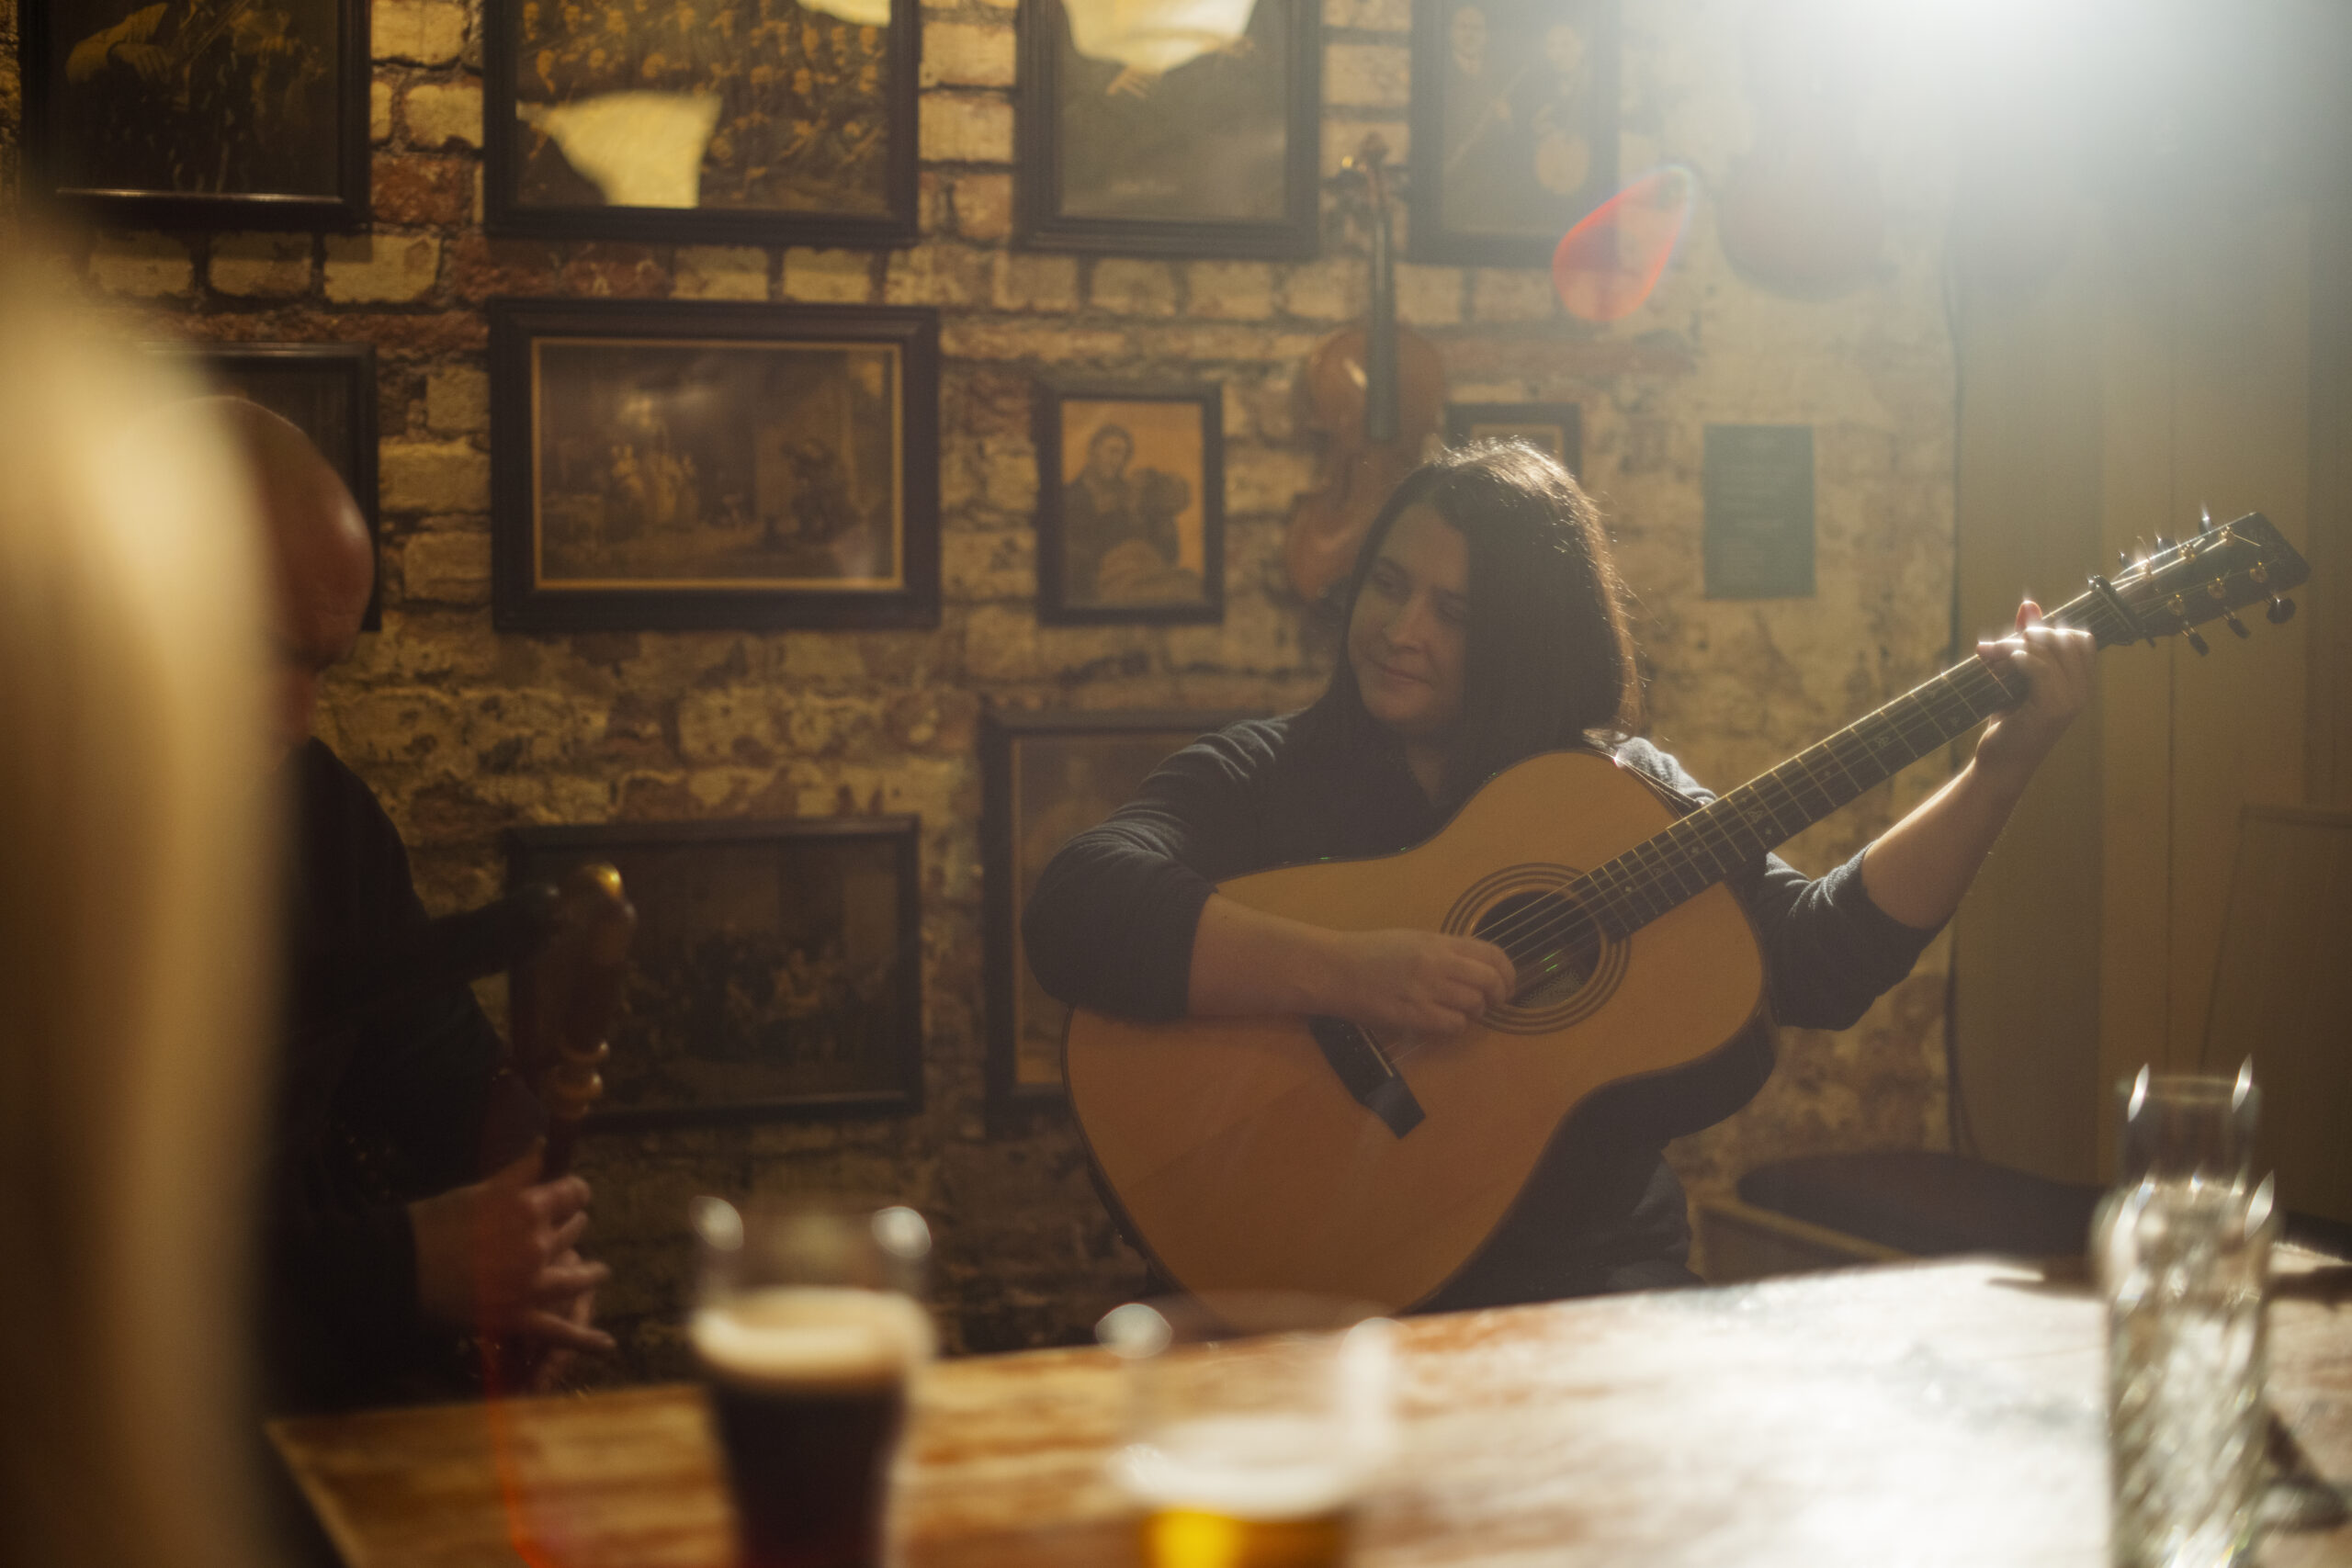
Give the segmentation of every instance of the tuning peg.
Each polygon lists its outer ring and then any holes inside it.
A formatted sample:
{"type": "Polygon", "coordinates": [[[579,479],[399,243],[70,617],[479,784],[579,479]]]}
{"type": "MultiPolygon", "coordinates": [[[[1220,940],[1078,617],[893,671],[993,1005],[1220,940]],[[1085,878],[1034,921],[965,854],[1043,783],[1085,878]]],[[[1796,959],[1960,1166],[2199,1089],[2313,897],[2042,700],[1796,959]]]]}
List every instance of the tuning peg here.
{"type": "Polygon", "coordinates": [[[2154,545],[2157,551],[2162,552],[2170,550],[2174,545],[2174,541],[2167,536],[2159,534],[2154,540],[2154,545]]]}
{"type": "Polygon", "coordinates": [[[2118,556],[2118,567],[2120,571],[2128,572],[2134,564],[2131,552],[2127,549],[2119,549],[2118,556]]]}
{"type": "Polygon", "coordinates": [[[2209,533],[2212,531],[2213,523],[2209,504],[2200,503],[2200,532],[2209,533]]]}
{"type": "Polygon", "coordinates": [[[2210,655],[2210,646],[2200,634],[2193,629],[2184,629],[2184,634],[2189,645],[2199,656],[2210,655]]]}
{"type": "Polygon", "coordinates": [[[2242,639],[2250,638],[2251,632],[2236,615],[2233,611],[2225,611],[2223,616],[2225,624],[2233,635],[2242,639]]]}
{"type": "Polygon", "coordinates": [[[2293,617],[2297,607],[2293,601],[2273,594],[2266,613],[2267,619],[2274,625],[2282,625],[2293,617]]]}

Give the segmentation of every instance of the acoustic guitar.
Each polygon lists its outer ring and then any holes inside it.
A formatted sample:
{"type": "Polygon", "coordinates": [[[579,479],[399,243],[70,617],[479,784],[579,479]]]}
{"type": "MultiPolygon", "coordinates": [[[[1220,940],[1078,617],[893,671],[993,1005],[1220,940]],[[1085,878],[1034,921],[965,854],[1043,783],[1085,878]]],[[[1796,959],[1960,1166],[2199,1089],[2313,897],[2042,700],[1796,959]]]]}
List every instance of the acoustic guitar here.
{"type": "MultiPolygon", "coordinates": [[[[1697,1071],[1752,1027],[1767,1025],[1764,963],[1746,910],[1723,878],[2023,696],[2023,681],[1973,657],[1737,789],[1688,813],[1643,776],[1596,752],[1540,753],[1497,774],[1425,843],[1391,856],[1277,868],[1227,880],[1218,891],[1246,906],[1337,930],[1417,928],[1487,939],[1510,955],[1519,981],[1510,998],[1457,1037],[1434,1043],[1379,1035],[1332,1017],[1202,1018],[1149,1025],[1075,1010],[1065,1036],[1065,1080],[1092,1161],[1126,1231],[1176,1284],[1193,1292],[1315,1292],[1399,1310],[1427,1300],[1471,1260],[1502,1222],[1569,1114],[1605,1089],[1697,1071]]],[[[2178,633],[2206,652],[2196,626],[2215,618],[2249,636],[2234,610],[2267,600],[2271,621],[2285,621],[2309,567],[2263,516],[2254,513],[2141,558],[2046,617],[2111,645],[2178,633]]]]}

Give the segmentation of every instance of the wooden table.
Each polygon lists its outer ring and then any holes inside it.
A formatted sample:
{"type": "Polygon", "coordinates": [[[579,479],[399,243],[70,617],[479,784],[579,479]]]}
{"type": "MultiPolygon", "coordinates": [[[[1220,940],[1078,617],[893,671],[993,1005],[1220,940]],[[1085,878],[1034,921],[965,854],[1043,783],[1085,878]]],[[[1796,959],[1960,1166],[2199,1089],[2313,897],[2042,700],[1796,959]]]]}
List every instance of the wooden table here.
{"type": "MultiPolygon", "coordinates": [[[[1358,1560],[1379,1568],[1523,1564],[2080,1564],[2107,1563],[2100,1308],[2086,1290],[2007,1261],[1963,1260],[1806,1276],[1739,1288],[1622,1297],[1409,1320],[1403,1334],[1405,1436],[1400,1463],[1363,1521],[1358,1560]]],[[[352,1567],[456,1568],[529,1561],[568,1568],[718,1568],[729,1562],[729,1522],[703,1403],[693,1387],[673,1386],[503,1405],[429,1407],[277,1422],[271,1434],[352,1567]]],[[[1117,1421],[1117,1373],[1106,1355],[1089,1348],[943,1362],[924,1374],[893,1525],[904,1563],[1047,1567],[1132,1562],[1131,1523],[1102,1472],[1117,1421]]],[[[2352,1269],[2312,1269],[2307,1258],[2272,1307],[2272,1398],[2305,1515],[2334,1512],[2335,1524],[2268,1536],[2261,1560],[2278,1568],[2352,1561],[2352,1532],[2340,1506],[2352,1459],[2352,1269]]]]}

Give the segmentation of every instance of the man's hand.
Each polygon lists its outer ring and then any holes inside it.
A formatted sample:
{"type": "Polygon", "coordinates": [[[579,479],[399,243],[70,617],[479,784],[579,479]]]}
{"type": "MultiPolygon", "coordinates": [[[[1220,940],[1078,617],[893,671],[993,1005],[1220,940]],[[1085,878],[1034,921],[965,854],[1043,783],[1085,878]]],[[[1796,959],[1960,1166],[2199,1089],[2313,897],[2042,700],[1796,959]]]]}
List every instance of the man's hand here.
{"type": "Polygon", "coordinates": [[[587,1324],[594,1289],[610,1275],[607,1266],[584,1262],[574,1248],[588,1224],[589,1185],[576,1176],[537,1183],[542,1154],[536,1148],[484,1180],[409,1204],[416,1252],[419,1304],[425,1315],[449,1325],[580,1350],[610,1351],[614,1341],[587,1324]]]}
{"type": "Polygon", "coordinates": [[[1974,759],[1977,772],[2013,795],[2021,793],[2031,774],[2090,697],[2097,641],[2089,632],[2045,626],[2039,605],[2028,599],[2019,605],[2014,637],[1979,644],[1978,654],[1990,666],[2027,678],[2030,692],[2022,704],[1995,717],[1980,742],[1974,759]]]}
{"type": "Polygon", "coordinates": [[[1397,929],[1340,934],[1346,963],[1347,982],[1328,1010],[1374,1031],[1394,1030],[1438,1039],[1457,1035],[1477,1020],[1488,1007],[1504,1001],[1517,983],[1512,963],[1500,948],[1484,941],[1416,930],[1397,929]]]}

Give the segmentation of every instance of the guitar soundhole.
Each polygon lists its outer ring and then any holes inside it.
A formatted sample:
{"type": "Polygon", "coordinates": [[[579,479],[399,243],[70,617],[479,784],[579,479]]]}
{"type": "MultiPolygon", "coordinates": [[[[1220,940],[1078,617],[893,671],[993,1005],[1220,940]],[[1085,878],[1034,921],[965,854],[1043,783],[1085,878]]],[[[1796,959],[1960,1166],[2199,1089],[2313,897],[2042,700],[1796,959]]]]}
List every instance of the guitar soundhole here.
{"type": "Polygon", "coordinates": [[[1480,939],[1494,942],[1511,955],[1523,977],[1523,988],[1512,1000],[1517,1008],[1544,1010],[1573,996],[1591,981],[1603,953],[1598,931],[1572,899],[1549,892],[1526,892],[1505,897],[1485,910],[1473,930],[1480,939]]]}

